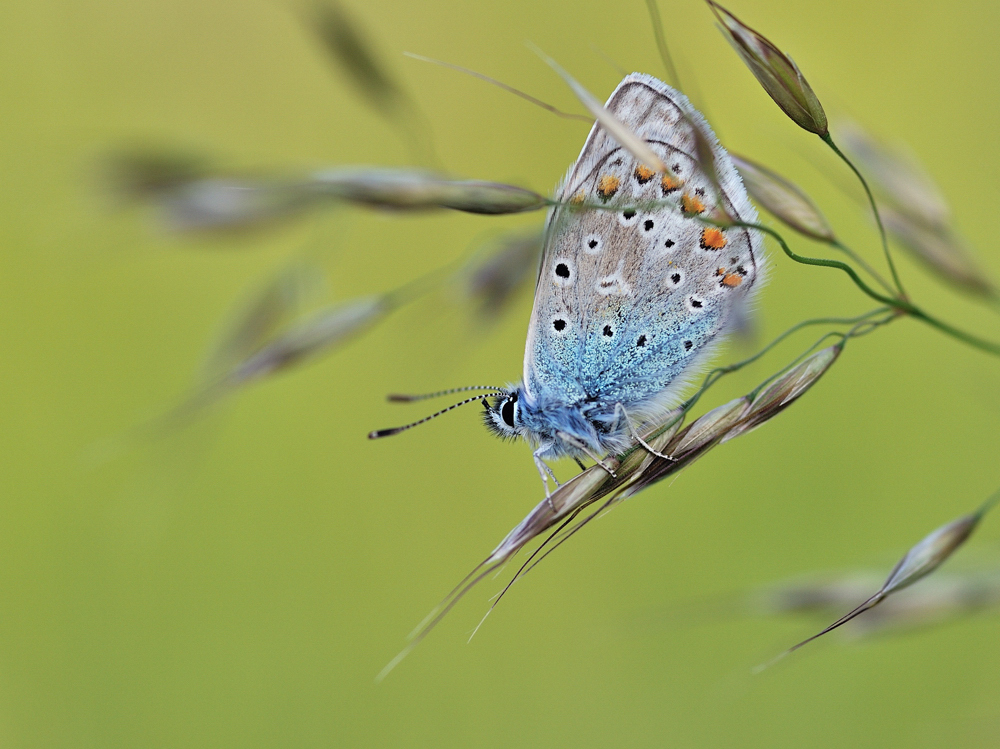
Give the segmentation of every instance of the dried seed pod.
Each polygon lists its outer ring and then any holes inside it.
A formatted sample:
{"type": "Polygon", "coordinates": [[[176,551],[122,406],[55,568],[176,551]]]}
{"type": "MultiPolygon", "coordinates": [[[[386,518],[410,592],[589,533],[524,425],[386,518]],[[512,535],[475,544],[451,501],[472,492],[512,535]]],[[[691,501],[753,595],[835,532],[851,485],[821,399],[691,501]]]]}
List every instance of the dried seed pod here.
{"type": "Polygon", "coordinates": [[[809,197],[795,185],[777,174],[750,160],[734,154],[730,154],[751,198],[777,218],[795,230],[809,237],[822,241],[834,241],[836,237],[825,218],[809,197]]]}
{"type": "Polygon", "coordinates": [[[768,94],[789,117],[801,127],[822,137],[828,134],[828,123],[823,107],[794,62],[767,39],[743,23],[720,5],[712,0],[706,0],[720,22],[720,28],[726,38],[768,94]]]}

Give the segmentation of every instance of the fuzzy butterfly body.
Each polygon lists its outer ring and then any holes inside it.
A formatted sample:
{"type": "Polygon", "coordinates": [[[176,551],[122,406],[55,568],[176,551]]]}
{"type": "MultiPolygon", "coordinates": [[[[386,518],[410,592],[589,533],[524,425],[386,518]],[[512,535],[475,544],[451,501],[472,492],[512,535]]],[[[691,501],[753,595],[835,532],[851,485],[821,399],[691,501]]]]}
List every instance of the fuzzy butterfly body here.
{"type": "Polygon", "coordinates": [[[508,390],[487,406],[486,425],[503,436],[521,436],[536,446],[535,459],[544,481],[549,470],[541,460],[619,450],[631,441],[633,428],[674,408],[686,377],[706,357],[756,291],[762,269],[763,247],[759,233],[739,227],[717,228],[703,221],[718,208],[737,221],[753,223],[757,217],[730,159],[703,118],[681,94],[649,75],[633,74],[622,80],[605,107],[650,146],[667,168],[659,173],[637,160],[597,124],[556,195],[559,204],[550,214],[526,345],[523,383],[508,390]],[[698,142],[710,144],[714,181],[699,162],[698,142]]]}

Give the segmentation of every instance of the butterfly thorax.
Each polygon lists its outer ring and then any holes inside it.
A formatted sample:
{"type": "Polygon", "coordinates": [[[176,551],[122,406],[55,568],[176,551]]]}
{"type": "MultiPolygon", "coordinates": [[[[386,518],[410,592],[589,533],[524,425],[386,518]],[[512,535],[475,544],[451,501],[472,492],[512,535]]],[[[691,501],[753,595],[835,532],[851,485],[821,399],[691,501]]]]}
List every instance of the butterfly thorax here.
{"type": "Polygon", "coordinates": [[[572,457],[585,457],[588,452],[601,454],[618,451],[629,443],[628,429],[620,410],[600,397],[590,396],[571,402],[562,402],[549,399],[538,399],[531,396],[521,384],[485,404],[484,422],[491,431],[504,438],[523,438],[539,450],[539,454],[547,458],[572,457]]]}

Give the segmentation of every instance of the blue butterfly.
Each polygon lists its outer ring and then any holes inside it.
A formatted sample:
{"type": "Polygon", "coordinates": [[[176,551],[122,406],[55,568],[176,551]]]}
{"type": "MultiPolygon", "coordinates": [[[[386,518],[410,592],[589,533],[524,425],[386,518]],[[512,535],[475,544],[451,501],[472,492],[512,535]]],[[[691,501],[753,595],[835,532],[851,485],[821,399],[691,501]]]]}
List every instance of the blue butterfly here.
{"type": "MultiPolygon", "coordinates": [[[[534,447],[533,457],[548,494],[548,478],[556,479],[545,460],[588,457],[601,464],[600,454],[619,452],[639,437],[641,426],[665,415],[676,406],[690,375],[707,357],[755,293],[763,268],[763,243],[759,233],[739,227],[717,228],[701,220],[719,208],[739,222],[754,223],[758,216],[733,165],[706,122],[683,95],[651,76],[635,73],[626,77],[612,94],[605,107],[655,152],[668,168],[659,174],[641,163],[597,124],[555,195],[559,204],[550,212],[527,338],[523,382],[472,397],[439,413],[478,399],[484,402],[486,427],[503,438],[522,437],[534,447]],[[709,144],[715,177],[709,177],[697,155],[699,142],[709,144]]],[[[403,428],[371,433],[374,438],[398,432],[403,428]]]]}

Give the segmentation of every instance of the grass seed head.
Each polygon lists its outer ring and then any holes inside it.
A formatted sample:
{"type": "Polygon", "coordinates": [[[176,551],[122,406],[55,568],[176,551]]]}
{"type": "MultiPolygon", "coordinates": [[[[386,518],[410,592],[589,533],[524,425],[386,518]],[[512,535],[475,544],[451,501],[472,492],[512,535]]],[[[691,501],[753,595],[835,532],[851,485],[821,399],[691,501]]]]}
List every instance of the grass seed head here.
{"type": "Polygon", "coordinates": [[[445,208],[472,213],[492,215],[516,213],[541,209],[549,204],[543,196],[520,187],[495,182],[452,180],[435,174],[413,170],[371,169],[364,170],[342,169],[319,172],[313,176],[312,187],[317,194],[340,200],[381,208],[403,210],[445,208]]]}
{"type": "Polygon", "coordinates": [[[476,303],[482,320],[493,320],[497,318],[518,291],[533,277],[532,272],[538,268],[544,236],[538,232],[527,235],[520,233],[506,236],[500,240],[496,249],[486,257],[474,257],[462,271],[465,296],[476,303]]]}
{"type": "Polygon", "coordinates": [[[800,397],[819,380],[839,356],[843,346],[838,344],[826,348],[812,355],[780,376],[773,382],[754,396],[744,418],[722,439],[725,441],[753,430],[775,416],[800,397]]]}
{"type": "Polygon", "coordinates": [[[816,634],[802,641],[785,651],[776,658],[755,670],[761,670],[807,644],[842,626],[880,604],[894,593],[912,585],[933,572],[964,544],[982,519],[1000,499],[1000,490],[989,498],[976,512],[962,517],[935,530],[910,549],[896,565],[883,585],[865,601],[816,634]]]}
{"type": "Polygon", "coordinates": [[[870,178],[882,202],[879,211],[885,229],[907,250],[937,275],[965,290],[981,296],[997,297],[997,287],[978,264],[973,253],[959,238],[952,227],[951,210],[937,185],[912,154],[903,148],[884,144],[856,124],[848,122],[842,124],[838,131],[845,149],[870,178]]]}
{"type": "Polygon", "coordinates": [[[300,314],[306,299],[322,287],[323,281],[321,271],[305,264],[290,267],[277,274],[262,288],[256,290],[252,297],[243,303],[206,358],[203,380],[207,382],[215,379],[261,349],[293,321],[300,314]]]}
{"type": "Polygon", "coordinates": [[[782,177],[760,165],[734,154],[730,154],[751,198],[780,220],[795,230],[809,237],[822,241],[835,241],[835,235],[825,218],[809,197],[795,185],[782,177]]]}
{"type": "Polygon", "coordinates": [[[305,318],[291,324],[284,330],[264,341],[253,351],[202,387],[169,414],[165,423],[183,423],[203,410],[242,387],[286,369],[304,360],[326,352],[372,325],[393,308],[393,304],[384,295],[362,298],[333,307],[322,309],[305,318]]]}
{"type": "Polygon", "coordinates": [[[910,549],[893,570],[883,586],[881,593],[885,595],[912,585],[935,570],[963,545],[975,529],[983,515],[981,511],[962,517],[935,530],[910,549]]]}
{"type": "Polygon", "coordinates": [[[640,164],[658,173],[667,173],[667,167],[660,158],[643,139],[637,135],[616,117],[591,93],[574,79],[556,62],[536,48],[536,52],[567,84],[605,131],[617,142],[634,156],[640,164]]]}
{"type": "Polygon", "coordinates": [[[323,309],[292,325],[289,329],[266,344],[233,371],[231,379],[240,384],[273,373],[299,361],[326,351],[361,331],[392,309],[383,296],[373,296],[358,299],[339,305],[323,309]]]}
{"type": "Polygon", "coordinates": [[[296,181],[229,178],[219,176],[198,179],[157,196],[156,203],[164,226],[171,231],[185,232],[198,231],[241,231],[255,229],[298,214],[313,204],[313,197],[306,184],[296,181]]]}
{"type": "Polygon", "coordinates": [[[743,23],[720,5],[712,0],[706,0],[719,21],[721,31],[768,94],[791,119],[801,127],[822,137],[828,134],[828,122],[823,107],[794,62],[767,39],[743,23]]]}
{"type": "MultiPolygon", "coordinates": [[[[906,630],[954,620],[1000,604],[1000,577],[994,569],[957,573],[940,573],[924,581],[920,585],[887,598],[854,621],[851,628],[852,637],[861,637],[876,633],[882,634],[906,630]]],[[[789,614],[815,614],[821,616],[833,616],[863,600],[880,584],[880,577],[870,572],[855,572],[821,580],[788,582],[769,587],[750,596],[747,601],[748,607],[759,613],[772,615],[789,614]]]]}
{"type": "Polygon", "coordinates": [[[111,190],[117,195],[126,199],[145,199],[171,192],[200,178],[206,174],[206,160],[193,154],[158,149],[140,148],[110,154],[103,160],[100,169],[111,190]]]}
{"type": "Polygon", "coordinates": [[[964,290],[984,297],[996,297],[998,293],[997,287],[952,230],[947,227],[934,226],[915,220],[910,216],[892,207],[883,206],[879,209],[883,224],[896,241],[922,262],[936,275],[964,290]]]}
{"type": "Polygon", "coordinates": [[[944,197],[935,182],[912,154],[899,145],[891,146],[884,144],[853,122],[841,122],[837,130],[839,140],[852,159],[872,181],[876,190],[885,202],[891,203],[895,208],[917,222],[930,226],[946,228],[951,222],[951,211],[944,197]]]}
{"type": "Polygon", "coordinates": [[[338,3],[327,0],[315,8],[312,26],[324,47],[362,97],[369,101],[375,108],[387,113],[396,108],[405,97],[401,90],[385,68],[376,52],[356,24],[338,3]]]}
{"type": "Polygon", "coordinates": [[[741,397],[715,408],[701,416],[680,434],[676,438],[669,447],[671,454],[678,458],[695,455],[723,439],[733,427],[742,421],[751,403],[747,397],[741,397]]]}

